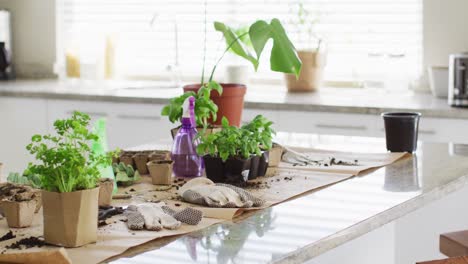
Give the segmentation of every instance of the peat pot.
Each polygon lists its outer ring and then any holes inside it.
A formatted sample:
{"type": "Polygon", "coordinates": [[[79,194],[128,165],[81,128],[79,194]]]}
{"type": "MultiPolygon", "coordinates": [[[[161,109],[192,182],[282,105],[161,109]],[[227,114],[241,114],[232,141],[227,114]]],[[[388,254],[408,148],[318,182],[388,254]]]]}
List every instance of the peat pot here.
{"type": "Polygon", "coordinates": [[[79,247],[97,241],[98,203],[99,191],[99,186],[97,188],[65,193],[42,191],[44,231],[44,238],[46,243],[66,247],[79,247]]]}

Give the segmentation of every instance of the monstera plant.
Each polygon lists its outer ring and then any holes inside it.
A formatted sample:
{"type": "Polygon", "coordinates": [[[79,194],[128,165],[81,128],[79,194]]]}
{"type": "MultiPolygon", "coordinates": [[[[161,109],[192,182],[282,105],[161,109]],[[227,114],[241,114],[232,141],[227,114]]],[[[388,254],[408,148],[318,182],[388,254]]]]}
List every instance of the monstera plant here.
{"type": "Polygon", "coordinates": [[[195,114],[197,117],[197,124],[205,127],[209,124],[215,124],[220,125],[223,117],[226,117],[231,125],[240,126],[246,88],[245,84],[227,83],[219,83],[214,80],[215,73],[219,64],[227,53],[231,52],[251,63],[256,71],[259,66],[261,57],[265,49],[266,44],[271,40],[272,46],[270,54],[270,69],[273,71],[293,74],[297,77],[301,70],[302,63],[297,54],[294,46],[289,39],[285,30],[281,23],[278,19],[272,19],[270,22],[259,20],[250,25],[246,31],[238,31],[221,22],[214,22],[214,26],[215,30],[223,34],[227,47],[213,66],[207,79],[205,77],[205,59],[203,63],[201,81],[199,84],[191,84],[183,87],[185,93],[189,93],[190,95],[185,94],[172,99],[169,104],[162,109],[162,115],[168,116],[171,122],[179,121],[182,116],[182,102],[191,95],[195,96],[195,114]],[[246,41],[252,45],[245,45],[246,41]]]}

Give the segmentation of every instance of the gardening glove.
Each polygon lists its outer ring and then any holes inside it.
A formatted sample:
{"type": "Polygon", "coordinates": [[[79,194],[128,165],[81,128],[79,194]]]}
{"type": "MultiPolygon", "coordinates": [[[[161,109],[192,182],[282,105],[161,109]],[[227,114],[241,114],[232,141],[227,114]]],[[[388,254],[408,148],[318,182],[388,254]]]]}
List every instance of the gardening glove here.
{"type": "Polygon", "coordinates": [[[180,228],[181,222],[177,220],[173,217],[169,215],[164,212],[161,206],[165,204],[144,203],[137,205],[137,210],[143,217],[145,224],[146,229],[149,230],[159,231],[163,228],[170,229],[175,229],[180,228]]]}
{"type": "Polygon", "coordinates": [[[197,225],[202,219],[203,215],[202,211],[192,208],[188,207],[182,210],[178,211],[176,211],[171,208],[167,206],[162,206],[163,211],[167,214],[170,215],[180,222],[190,225],[197,225]]]}
{"type": "Polygon", "coordinates": [[[319,164],[324,161],[318,160],[316,160],[312,159],[306,155],[295,151],[289,148],[283,146],[283,150],[282,161],[288,163],[295,165],[300,165],[302,166],[315,164],[319,164]]]}
{"type": "Polygon", "coordinates": [[[187,202],[211,207],[222,208],[240,208],[257,207],[264,204],[264,200],[261,199],[254,196],[250,193],[240,188],[226,184],[216,184],[206,178],[197,178],[188,182],[180,188],[179,195],[187,202]]]}
{"type": "Polygon", "coordinates": [[[145,221],[142,215],[138,212],[137,207],[136,205],[129,205],[124,213],[124,214],[127,218],[127,227],[131,230],[140,230],[144,229],[145,223],[145,221]]]}

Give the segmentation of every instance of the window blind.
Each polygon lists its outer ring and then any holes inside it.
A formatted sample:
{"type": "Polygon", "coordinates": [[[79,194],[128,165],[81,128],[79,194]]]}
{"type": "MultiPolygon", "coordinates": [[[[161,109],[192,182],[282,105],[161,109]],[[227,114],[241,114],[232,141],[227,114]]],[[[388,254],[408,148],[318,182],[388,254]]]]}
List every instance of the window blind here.
{"type": "MultiPolygon", "coordinates": [[[[348,81],[360,83],[394,77],[405,79],[416,77],[421,72],[422,50],[422,0],[210,0],[205,1],[193,0],[62,0],[59,9],[62,47],[79,46],[84,56],[101,56],[105,35],[111,35],[116,39],[117,59],[117,68],[120,73],[129,76],[145,76],[160,77],[167,76],[169,70],[177,66],[184,79],[198,78],[201,74],[205,34],[204,35],[206,18],[207,68],[210,69],[225,47],[221,34],[214,31],[213,22],[218,21],[224,22],[235,28],[242,28],[258,19],[268,20],[275,17],[281,20],[297,49],[315,48],[317,44],[316,36],[323,40],[321,47],[327,54],[326,81],[348,81]],[[310,28],[314,32],[314,36],[307,33],[310,28]]],[[[282,78],[281,74],[269,72],[268,56],[263,56],[263,61],[258,71],[252,78],[264,80],[277,80],[282,78]]],[[[221,65],[235,64],[241,61],[234,56],[228,55],[221,65]]],[[[216,74],[222,79],[222,68],[216,74]]]]}

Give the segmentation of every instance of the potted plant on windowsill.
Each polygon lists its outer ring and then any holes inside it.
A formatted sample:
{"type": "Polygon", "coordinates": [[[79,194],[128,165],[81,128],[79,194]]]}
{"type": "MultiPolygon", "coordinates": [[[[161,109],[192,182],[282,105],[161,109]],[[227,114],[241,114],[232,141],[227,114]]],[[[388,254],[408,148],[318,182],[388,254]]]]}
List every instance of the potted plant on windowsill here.
{"type": "Polygon", "coordinates": [[[291,74],[285,74],[285,78],[287,86],[289,92],[312,92],[317,90],[322,85],[325,65],[326,65],[326,53],[323,47],[323,41],[315,32],[314,28],[318,21],[318,14],[313,17],[313,14],[304,7],[304,3],[300,1],[297,7],[297,21],[293,22],[297,27],[297,33],[298,31],[302,43],[306,43],[305,47],[298,50],[297,53],[302,63],[302,68],[298,77],[291,74]]]}
{"type": "Polygon", "coordinates": [[[44,220],[44,238],[47,243],[67,247],[77,247],[97,241],[98,200],[99,190],[100,168],[111,164],[113,153],[102,155],[95,155],[91,149],[92,142],[98,139],[97,135],[92,133],[87,129],[91,118],[87,115],[79,112],[74,112],[71,118],[62,120],[57,120],[53,123],[57,135],[33,135],[32,143],[27,146],[27,150],[34,156],[37,162],[29,164],[28,168],[30,172],[39,176],[42,194],[44,220]]]}
{"type": "Polygon", "coordinates": [[[233,84],[219,83],[214,80],[214,75],[219,64],[227,52],[231,51],[235,54],[247,60],[253,65],[255,70],[258,69],[260,57],[267,42],[272,38],[273,42],[270,58],[270,68],[274,71],[294,74],[298,76],[301,69],[301,62],[297,55],[294,47],[287,35],[283,27],[278,19],[272,19],[270,23],[262,20],[258,20],[250,26],[248,31],[243,33],[237,33],[231,28],[220,22],[214,22],[215,30],[223,33],[227,46],[222,54],[213,67],[207,81],[205,81],[205,60],[203,64],[201,82],[198,84],[191,84],[183,87],[185,93],[190,93],[173,99],[170,104],[162,109],[162,115],[166,115],[170,117],[170,121],[180,120],[182,113],[182,104],[184,100],[190,96],[195,96],[195,107],[197,107],[199,94],[202,94],[211,107],[209,113],[202,118],[211,118],[211,120],[205,119],[206,122],[219,125],[221,122],[222,117],[226,117],[231,125],[240,126],[246,88],[245,84],[233,84]],[[253,52],[243,43],[244,38],[248,38],[252,46],[253,52]]]}
{"type": "Polygon", "coordinates": [[[227,118],[223,117],[222,122],[222,131],[211,134],[200,136],[200,142],[197,148],[198,154],[203,156],[207,177],[215,182],[222,182],[237,185],[242,185],[250,179],[254,179],[259,174],[259,161],[262,154],[262,148],[269,149],[262,144],[271,145],[271,138],[273,133],[270,129],[270,134],[267,139],[267,132],[257,128],[266,124],[265,128],[271,125],[263,116],[257,116],[252,122],[240,128],[229,125],[227,118]]]}

